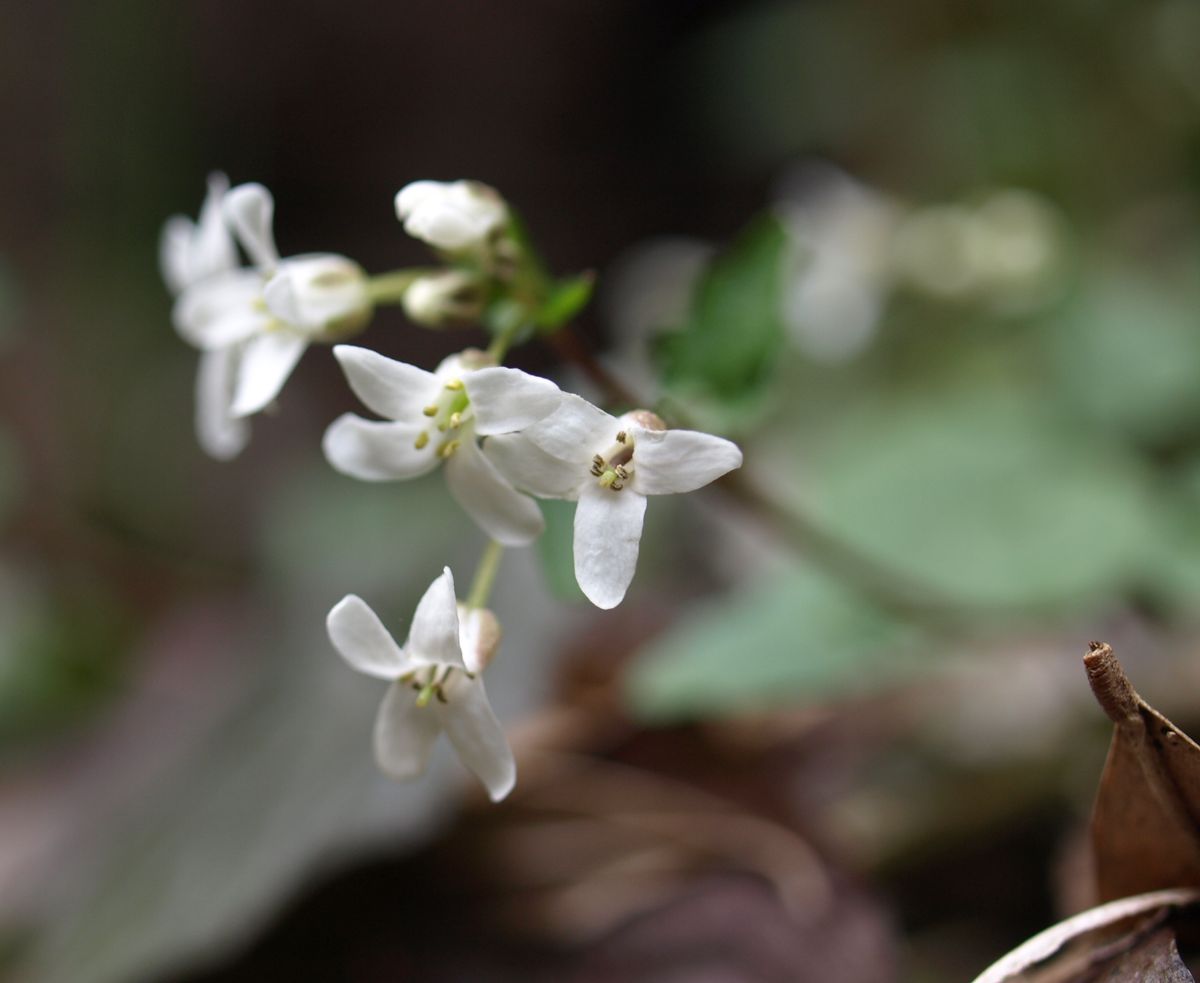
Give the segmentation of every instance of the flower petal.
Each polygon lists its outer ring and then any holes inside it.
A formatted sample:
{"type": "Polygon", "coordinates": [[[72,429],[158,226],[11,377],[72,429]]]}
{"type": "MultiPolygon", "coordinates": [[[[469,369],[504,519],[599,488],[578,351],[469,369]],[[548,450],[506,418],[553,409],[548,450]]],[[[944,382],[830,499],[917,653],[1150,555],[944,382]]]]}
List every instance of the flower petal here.
{"type": "Polygon", "coordinates": [[[634,483],[637,491],[644,495],[682,493],[697,489],[741,466],[743,459],[742,451],[733,443],[723,438],[701,432],[685,430],[650,431],[638,428],[635,435],[635,472],[634,483]]]}
{"type": "Polygon", "coordinates": [[[248,183],[233,188],[224,197],[222,205],[225,216],[252,262],[264,272],[273,271],[279,260],[272,229],[274,203],[271,194],[262,184],[248,183]]]}
{"type": "Polygon", "coordinates": [[[190,219],[182,215],[174,215],[168,219],[164,226],[160,237],[159,260],[161,274],[172,294],[177,294],[193,283],[191,255],[196,226],[190,219]]]}
{"type": "Polygon", "coordinates": [[[206,277],[235,268],[238,262],[236,247],[222,211],[223,200],[229,189],[229,180],[222,172],[213,172],[208,177],[206,197],[200,212],[193,242],[193,253],[191,260],[193,282],[206,277]]]}
{"type": "Polygon", "coordinates": [[[580,495],[574,522],[574,557],[576,578],[581,589],[591,602],[602,609],[611,609],[621,602],[634,575],[639,548],[646,502],[645,497],[629,487],[619,491],[601,487],[598,483],[588,483],[580,495]]]}
{"type": "Polygon", "coordinates": [[[234,384],[240,356],[240,346],[234,346],[201,353],[196,385],[196,409],[195,422],[198,441],[205,452],[218,460],[229,460],[236,456],[247,444],[250,434],[249,422],[242,418],[234,417],[231,412],[234,384]]]}
{"type": "Polygon", "coordinates": [[[258,306],[262,295],[262,279],[256,272],[249,270],[232,270],[200,281],[184,290],[173,307],[172,318],[176,330],[188,343],[203,350],[227,347],[265,329],[270,319],[258,306]]]}
{"type": "Polygon", "coordinates": [[[537,538],[545,528],[541,511],[533,499],[515,490],[469,437],[446,462],[446,479],[451,494],[458,503],[491,538],[506,546],[525,546],[537,538]]]}
{"type": "Polygon", "coordinates": [[[580,487],[590,476],[586,466],[577,462],[566,462],[552,456],[534,443],[525,431],[521,433],[489,437],[483,444],[483,453],[513,487],[525,490],[543,498],[577,499],[580,487]]]}
{"type": "Polygon", "coordinates": [[[301,314],[298,296],[291,276],[284,270],[269,279],[263,289],[263,300],[270,314],[277,319],[291,325],[297,326],[301,324],[301,314]]]}
{"type": "Polygon", "coordinates": [[[369,421],[353,414],[343,414],[326,430],[323,440],[323,449],[329,463],[337,470],[352,477],[367,481],[406,480],[421,476],[434,469],[439,462],[433,440],[418,450],[416,444],[421,429],[417,424],[369,421]]]}
{"type": "Polygon", "coordinates": [[[441,727],[439,717],[427,707],[417,707],[417,695],[408,685],[397,681],[389,687],[377,715],[374,731],[374,743],[377,762],[382,770],[397,780],[408,780],[418,777],[426,770],[431,752],[441,727]]]}
{"type": "Polygon", "coordinates": [[[503,730],[491,707],[481,678],[470,679],[464,676],[456,676],[448,688],[447,702],[433,704],[442,726],[464,765],[476,775],[484,785],[492,801],[499,801],[509,794],[515,783],[516,771],[513,755],[503,730]]]}
{"type": "Polygon", "coordinates": [[[356,670],[381,679],[395,680],[406,671],[406,660],[403,652],[369,606],[356,595],[347,595],[330,611],[326,621],[327,630],[332,643],[342,657],[356,670]]]}
{"type": "Polygon", "coordinates": [[[351,389],[370,410],[385,418],[417,424],[424,419],[423,409],[432,403],[441,391],[441,383],[434,374],[409,364],[390,359],[366,348],[338,344],[333,351],[345,374],[351,389]]]}
{"type": "Polygon", "coordinates": [[[560,397],[560,407],[549,417],[523,431],[530,439],[549,454],[563,461],[586,462],[584,469],[585,473],[593,455],[614,442],[616,435],[623,427],[618,420],[577,395],[565,393],[560,397]]]}
{"type": "Polygon", "coordinates": [[[245,416],[259,411],[275,399],[307,346],[306,339],[288,330],[273,330],[253,337],[245,343],[240,365],[232,412],[237,416],[245,416]]]}
{"type": "Polygon", "coordinates": [[[440,577],[434,580],[421,599],[414,615],[405,649],[408,658],[420,662],[463,667],[457,605],[453,577],[447,566],[440,577]]]}
{"type": "Polygon", "coordinates": [[[549,416],[559,407],[563,394],[553,382],[515,369],[503,367],[492,367],[465,374],[463,380],[474,414],[476,432],[482,435],[500,434],[520,431],[549,416]]]}

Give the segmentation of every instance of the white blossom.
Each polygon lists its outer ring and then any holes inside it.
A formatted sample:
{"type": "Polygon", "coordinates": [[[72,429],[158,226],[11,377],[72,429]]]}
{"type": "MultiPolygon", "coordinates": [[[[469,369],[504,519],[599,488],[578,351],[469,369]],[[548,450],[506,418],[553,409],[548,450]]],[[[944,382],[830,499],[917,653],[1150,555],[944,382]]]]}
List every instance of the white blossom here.
{"type": "Polygon", "coordinates": [[[564,394],[559,411],[517,434],[490,437],[484,444],[485,455],[514,486],[541,497],[577,500],[574,528],[574,558],[576,578],[585,595],[600,608],[613,608],[622,600],[635,572],[647,496],[692,491],[742,465],[742,452],[730,441],[708,434],[686,430],[668,430],[655,415],[640,410],[615,418],[577,396],[564,394]]]}
{"type": "MultiPolygon", "coordinates": [[[[225,174],[215,173],[209,176],[207,194],[197,223],[179,214],[166,221],[160,241],[160,268],[169,289],[176,295],[199,284],[235,270],[238,263],[236,246],[222,211],[222,200],[230,188],[225,174]]],[[[202,351],[195,389],[196,403],[195,424],[198,442],[206,452],[218,459],[231,459],[243,449],[249,438],[249,427],[246,421],[231,415],[229,397],[236,371],[236,350],[232,347],[202,351]]]]}
{"type": "Polygon", "coordinates": [[[452,572],[446,567],[420,600],[404,647],[399,647],[372,610],[358,596],[348,595],[332,609],[327,618],[328,635],[337,651],[355,670],[391,682],[378,714],[374,731],[375,754],[380,767],[394,778],[406,781],[425,772],[437,735],[444,731],[465,766],[481,780],[493,801],[504,799],[515,783],[515,761],[503,731],[490,706],[481,675],[499,640],[495,619],[487,609],[469,609],[457,603],[452,572]]]}
{"type": "Polygon", "coordinates": [[[439,249],[455,252],[482,245],[494,231],[503,226],[507,219],[507,207],[501,196],[492,188],[479,182],[464,180],[445,182],[423,180],[408,184],[396,194],[395,203],[397,215],[409,234],[439,249]]]}
{"type": "Polygon", "coordinates": [[[484,352],[469,350],[444,360],[433,373],[362,348],[340,344],[333,349],[353,391],[368,408],[389,422],[372,421],[346,413],[329,427],[322,442],[327,459],[339,471],[364,480],[402,480],[424,475],[445,461],[448,487],[455,500],[494,539],[505,545],[526,545],[540,534],[545,524],[536,502],[515,490],[481,452],[475,436],[511,433],[526,428],[556,410],[563,395],[553,383],[514,369],[494,366],[484,352]]]}
{"type": "Polygon", "coordinates": [[[249,268],[229,267],[188,285],[176,302],[172,317],[180,335],[203,352],[197,395],[198,426],[204,446],[217,457],[231,457],[241,449],[248,435],[243,418],[266,408],[276,397],[309,343],[316,341],[333,341],[358,329],[370,317],[371,307],[364,272],[351,259],[331,254],[311,254],[280,260],[272,232],[273,198],[261,184],[245,184],[223,193],[220,212],[255,265],[249,268]],[[205,442],[204,434],[238,426],[241,441],[205,442]]]}

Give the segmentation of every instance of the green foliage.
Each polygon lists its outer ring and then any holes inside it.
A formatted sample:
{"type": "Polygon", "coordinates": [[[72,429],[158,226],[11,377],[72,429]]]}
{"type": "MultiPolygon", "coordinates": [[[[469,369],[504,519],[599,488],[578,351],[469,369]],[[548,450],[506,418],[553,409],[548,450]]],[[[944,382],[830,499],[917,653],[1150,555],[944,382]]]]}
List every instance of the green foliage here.
{"type": "Polygon", "coordinates": [[[717,258],[698,283],[684,328],[662,338],[659,353],[664,381],[671,394],[735,411],[760,400],[769,381],[784,337],[780,308],[780,293],[785,232],[778,220],[766,215],[753,222],[726,253],[717,258]]]}
{"type": "Polygon", "coordinates": [[[1200,411],[1200,331],[1196,327],[1200,298],[1192,277],[1180,284],[1161,277],[1154,281],[1133,271],[1101,268],[1085,281],[1062,314],[1051,320],[1041,334],[1058,389],[1095,423],[1142,440],[1169,439],[1194,428],[1194,420],[1200,411]]]}
{"type": "Polygon", "coordinates": [[[850,591],[811,569],[800,569],[753,584],[735,594],[696,610],[643,655],[628,678],[627,693],[637,715],[656,722],[724,715],[769,704],[807,703],[875,691],[924,668],[931,663],[929,648],[916,631],[887,616],[850,591]]]}
{"type": "Polygon", "coordinates": [[[535,320],[538,328],[541,332],[549,334],[566,324],[578,314],[588,304],[594,291],[595,277],[590,271],[571,277],[562,279],[553,285],[548,296],[536,314],[535,320]]]}
{"type": "Polygon", "coordinates": [[[562,500],[538,500],[547,526],[536,545],[544,580],[551,593],[561,601],[582,602],[585,598],[576,581],[574,570],[573,547],[573,531],[576,503],[562,500]]]}
{"type": "Polygon", "coordinates": [[[1106,597],[1135,581],[1154,538],[1156,498],[1142,466],[1130,454],[1067,424],[1012,383],[1007,386],[962,384],[877,399],[827,424],[821,445],[805,452],[803,499],[812,516],[831,533],[891,569],[965,603],[1050,610],[1106,597]]]}

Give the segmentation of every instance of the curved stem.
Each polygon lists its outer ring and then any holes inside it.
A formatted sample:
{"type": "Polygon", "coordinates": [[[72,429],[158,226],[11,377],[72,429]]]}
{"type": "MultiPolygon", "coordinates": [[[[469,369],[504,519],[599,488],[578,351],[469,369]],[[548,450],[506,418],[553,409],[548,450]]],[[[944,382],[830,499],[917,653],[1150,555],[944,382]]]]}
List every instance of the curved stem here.
{"type": "Polygon", "coordinates": [[[501,365],[509,349],[519,334],[526,326],[523,322],[517,321],[497,334],[487,349],[487,353],[494,361],[496,365],[501,365]]]}
{"type": "Polygon", "coordinates": [[[367,286],[368,294],[373,304],[385,304],[400,303],[405,293],[414,280],[429,271],[424,268],[408,268],[370,277],[367,286]]]}
{"type": "Polygon", "coordinates": [[[474,609],[485,607],[488,601],[495,579],[503,552],[503,547],[499,542],[492,540],[485,549],[477,566],[469,595],[465,605],[469,608],[474,609]]]}

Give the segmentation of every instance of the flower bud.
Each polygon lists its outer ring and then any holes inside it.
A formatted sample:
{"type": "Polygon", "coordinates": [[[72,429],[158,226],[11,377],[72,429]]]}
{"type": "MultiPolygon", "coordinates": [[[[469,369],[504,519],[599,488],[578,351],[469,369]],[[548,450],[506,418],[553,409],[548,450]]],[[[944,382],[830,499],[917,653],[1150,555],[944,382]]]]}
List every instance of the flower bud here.
{"type": "Polygon", "coordinates": [[[491,235],[504,224],[507,218],[507,207],[502,197],[493,188],[478,182],[461,180],[453,182],[419,181],[410,183],[396,195],[395,204],[397,214],[409,234],[441,250],[456,252],[482,246],[491,235]]]}
{"type": "Polygon", "coordinates": [[[416,323],[434,327],[477,322],[482,315],[485,303],[484,285],[476,275],[460,270],[445,270],[416,278],[409,286],[402,297],[402,305],[408,317],[416,323]]]}
{"type": "Polygon", "coordinates": [[[656,431],[664,431],[668,429],[666,423],[656,414],[651,411],[643,409],[636,409],[623,415],[622,419],[636,424],[647,430],[656,431]]]}

